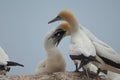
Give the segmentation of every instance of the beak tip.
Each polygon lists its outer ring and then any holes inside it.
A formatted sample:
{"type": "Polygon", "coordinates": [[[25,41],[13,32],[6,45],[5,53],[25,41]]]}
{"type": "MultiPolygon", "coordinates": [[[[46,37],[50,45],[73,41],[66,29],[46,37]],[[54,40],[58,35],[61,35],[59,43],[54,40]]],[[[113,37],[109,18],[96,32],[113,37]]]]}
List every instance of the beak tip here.
{"type": "Polygon", "coordinates": [[[62,19],[58,16],[56,17],[47,23],[49,24],[60,20],[62,19]]]}
{"type": "Polygon", "coordinates": [[[47,23],[49,24],[53,22],[55,21],[52,20],[47,23]]]}
{"type": "Polygon", "coordinates": [[[49,20],[48,24],[52,23],[50,22],[49,20]]]}

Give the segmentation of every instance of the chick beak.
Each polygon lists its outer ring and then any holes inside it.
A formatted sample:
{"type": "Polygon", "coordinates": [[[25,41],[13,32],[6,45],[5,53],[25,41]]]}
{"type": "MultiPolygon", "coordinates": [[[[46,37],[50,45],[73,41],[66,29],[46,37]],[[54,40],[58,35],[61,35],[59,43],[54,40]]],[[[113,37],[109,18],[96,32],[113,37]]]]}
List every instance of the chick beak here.
{"type": "Polygon", "coordinates": [[[61,18],[62,17],[58,16],[56,17],[47,23],[49,24],[56,21],[61,20],[61,18]]]}
{"type": "Polygon", "coordinates": [[[56,48],[58,46],[63,37],[56,39],[55,44],[56,48]]]}

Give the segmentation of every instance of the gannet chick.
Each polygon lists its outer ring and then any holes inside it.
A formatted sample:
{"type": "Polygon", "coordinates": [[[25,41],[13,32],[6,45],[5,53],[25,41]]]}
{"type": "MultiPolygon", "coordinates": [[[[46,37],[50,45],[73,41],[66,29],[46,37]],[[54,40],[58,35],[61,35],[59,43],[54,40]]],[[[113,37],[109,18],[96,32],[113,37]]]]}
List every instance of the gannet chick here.
{"type": "Polygon", "coordinates": [[[25,66],[16,62],[10,61],[8,56],[2,48],[1,46],[0,48],[0,75],[6,75],[6,73],[10,71],[10,66],[19,66],[23,67],[25,66]]]}
{"type": "Polygon", "coordinates": [[[80,27],[76,18],[71,12],[67,10],[64,10],[60,12],[57,17],[47,23],[50,23],[61,20],[67,21],[69,23],[71,32],[70,33],[71,39],[71,43],[69,49],[69,53],[71,58],[74,62],[76,66],[76,71],[78,71],[78,64],[80,63],[80,67],[79,68],[80,68],[85,65],[92,61],[98,62],[99,64],[99,61],[97,61],[96,56],[96,51],[94,46],[91,41],[86,34],[80,27]],[[78,58],[80,60],[75,60],[78,58]]]}
{"type": "MultiPolygon", "coordinates": [[[[103,60],[102,63],[104,60],[105,65],[111,66],[107,68],[109,68],[109,70],[111,70],[116,73],[120,73],[120,69],[119,71],[120,67],[120,55],[113,49],[108,45],[102,41],[100,40],[96,37],[95,36],[94,34],[93,34],[87,29],[81,25],[79,24],[78,23],[76,20],[75,16],[69,11],[68,10],[64,10],[62,11],[61,11],[57,17],[51,21],[49,23],[60,20],[64,20],[68,22],[70,25],[72,30],[74,28],[72,27],[79,26],[79,28],[83,30],[92,42],[93,46],[94,45],[96,52],[97,56],[99,56],[99,58],[103,60]]],[[[108,67],[103,66],[106,68],[108,67]]]]}
{"type": "Polygon", "coordinates": [[[40,62],[37,68],[35,73],[36,75],[43,74],[48,74],[56,72],[64,72],[66,68],[66,63],[64,57],[63,57],[61,52],[57,49],[57,47],[60,41],[64,35],[65,31],[64,31],[60,29],[55,29],[51,31],[46,35],[44,42],[44,46],[47,54],[47,58],[40,62]]]}

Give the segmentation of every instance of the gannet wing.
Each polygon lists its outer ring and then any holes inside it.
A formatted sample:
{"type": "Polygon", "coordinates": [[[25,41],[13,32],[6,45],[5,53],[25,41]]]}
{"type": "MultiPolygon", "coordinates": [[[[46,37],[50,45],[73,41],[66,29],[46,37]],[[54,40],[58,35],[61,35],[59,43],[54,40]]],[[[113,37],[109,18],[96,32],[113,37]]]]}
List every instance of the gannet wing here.
{"type": "Polygon", "coordinates": [[[109,45],[100,40],[91,32],[86,28],[84,26],[80,25],[83,30],[89,38],[90,40],[98,43],[104,46],[111,48],[109,45]]]}
{"type": "Polygon", "coordinates": [[[111,63],[111,65],[115,65],[116,62],[116,67],[118,64],[119,67],[117,68],[120,68],[120,55],[118,54],[112,49],[108,47],[102,45],[96,42],[93,42],[94,45],[97,53],[99,57],[100,56],[103,60],[103,61],[107,62],[107,64],[111,63]],[[114,53],[116,54],[113,54],[114,53]]]}
{"type": "MultiPolygon", "coordinates": [[[[98,45],[104,48],[108,51],[110,51],[110,54],[108,55],[113,54],[117,55],[118,53],[111,47],[110,46],[99,39],[91,32],[86,28],[82,26],[83,31],[84,31],[92,42],[93,42],[94,46],[97,45],[98,45]]],[[[98,52],[99,56],[101,53],[99,54],[98,52]]],[[[103,54],[104,54],[104,53],[103,52],[103,54]]]]}
{"type": "Polygon", "coordinates": [[[91,32],[86,28],[82,26],[83,31],[84,31],[92,42],[95,47],[96,50],[96,54],[100,57],[106,62],[108,63],[106,64],[114,65],[115,67],[115,64],[117,68],[120,68],[120,55],[111,47],[107,44],[100,40],[91,32]],[[110,62],[112,63],[109,63],[110,62]]]}

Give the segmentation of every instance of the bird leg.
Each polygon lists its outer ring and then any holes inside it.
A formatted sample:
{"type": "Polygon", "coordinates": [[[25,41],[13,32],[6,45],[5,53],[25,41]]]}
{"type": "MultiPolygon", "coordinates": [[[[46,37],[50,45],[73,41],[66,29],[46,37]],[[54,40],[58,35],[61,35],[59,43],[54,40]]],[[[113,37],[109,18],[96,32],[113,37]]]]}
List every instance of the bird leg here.
{"type": "Polygon", "coordinates": [[[89,75],[89,70],[83,67],[85,66],[85,65],[89,63],[89,61],[87,59],[83,58],[82,57],[81,62],[79,67],[80,68],[78,69],[83,68],[83,72],[82,75],[86,75],[88,79],[89,80],[90,80],[89,75]]]}
{"type": "Polygon", "coordinates": [[[81,62],[79,68],[79,69],[83,67],[90,62],[88,59],[83,58],[82,60],[81,58],[81,62]]]}
{"type": "Polygon", "coordinates": [[[10,67],[7,67],[6,70],[8,73],[10,71],[10,67]]]}
{"type": "Polygon", "coordinates": [[[75,72],[79,72],[78,68],[78,64],[75,64],[76,69],[75,72]]]}
{"type": "Polygon", "coordinates": [[[102,70],[99,68],[98,67],[97,74],[98,76],[100,72],[102,72],[107,75],[107,70],[102,70]]]}

